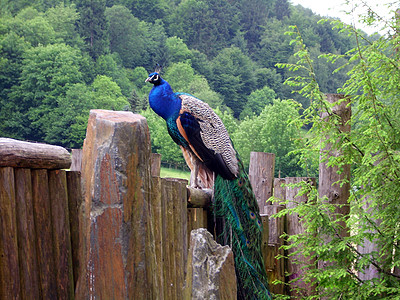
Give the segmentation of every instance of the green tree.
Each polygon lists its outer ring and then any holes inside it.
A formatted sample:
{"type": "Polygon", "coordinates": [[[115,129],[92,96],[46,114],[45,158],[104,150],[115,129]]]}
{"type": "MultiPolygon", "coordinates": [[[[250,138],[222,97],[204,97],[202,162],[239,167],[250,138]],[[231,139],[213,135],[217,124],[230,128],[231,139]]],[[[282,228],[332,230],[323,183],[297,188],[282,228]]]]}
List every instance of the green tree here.
{"type": "Polygon", "coordinates": [[[88,86],[82,83],[78,83],[71,85],[64,95],[57,98],[57,106],[51,110],[48,118],[52,126],[46,127],[45,138],[46,142],[60,145],[72,148],[81,148],[85,137],[88,118],[90,109],[122,110],[129,106],[128,102],[122,94],[118,85],[106,76],[97,76],[92,85],[88,86]]]}
{"type": "Polygon", "coordinates": [[[106,9],[105,15],[109,24],[108,31],[110,42],[110,50],[119,54],[125,67],[133,68],[140,65],[144,62],[143,56],[146,56],[146,50],[144,36],[140,24],[140,20],[132,15],[128,8],[120,5],[115,5],[112,7],[106,9]]]}
{"type": "Polygon", "coordinates": [[[140,65],[144,67],[148,70],[154,70],[155,64],[168,65],[166,54],[166,43],[167,35],[165,31],[165,27],[162,21],[158,20],[153,23],[140,22],[140,28],[144,34],[144,38],[146,49],[146,54],[144,58],[143,56],[143,61],[140,65]]]}
{"type": "Polygon", "coordinates": [[[277,1],[275,2],[274,13],[275,17],[279,20],[281,20],[285,17],[290,17],[291,14],[289,2],[286,0],[280,0],[282,1],[277,1]]]}
{"type": "Polygon", "coordinates": [[[79,20],[79,14],[74,4],[68,5],[62,4],[58,4],[57,6],[49,8],[45,13],[46,20],[47,20],[53,29],[55,33],[55,39],[66,44],[74,47],[75,46],[81,49],[83,48],[83,41],[77,31],[76,24],[79,20]]]}
{"type": "Polygon", "coordinates": [[[294,141],[298,135],[297,127],[290,121],[299,116],[297,107],[294,102],[287,100],[274,100],[272,104],[265,107],[259,116],[255,116],[251,118],[246,118],[241,122],[239,127],[234,133],[232,137],[234,144],[240,155],[246,167],[248,167],[250,158],[250,151],[274,153],[276,156],[276,176],[280,172],[281,176],[296,176],[301,175],[302,170],[298,164],[298,159],[290,153],[295,149],[294,141]]]}
{"type": "Polygon", "coordinates": [[[188,63],[184,62],[180,62],[172,65],[167,69],[165,74],[165,78],[171,85],[175,92],[182,92],[191,94],[196,97],[207,103],[213,107],[217,107],[222,105],[222,100],[220,96],[210,88],[206,79],[202,76],[195,73],[193,68],[188,63]]]}
{"type": "Polygon", "coordinates": [[[93,104],[94,96],[89,86],[81,83],[74,84],[67,90],[65,96],[58,97],[57,106],[53,110],[49,117],[52,126],[46,128],[46,136],[45,140],[49,143],[56,144],[71,148],[81,148],[86,134],[86,130],[90,109],[95,108],[93,104]]]}
{"type": "Polygon", "coordinates": [[[182,1],[176,9],[168,18],[168,31],[171,36],[176,36],[183,39],[186,44],[191,48],[198,50],[208,55],[215,55],[220,50],[231,45],[231,40],[239,29],[239,12],[235,6],[230,4],[230,2],[225,0],[204,0],[202,1],[192,0],[182,1]]]}
{"type": "Polygon", "coordinates": [[[15,107],[14,112],[8,123],[17,126],[16,131],[22,131],[22,138],[39,141],[44,141],[45,139],[47,128],[53,126],[49,120],[51,112],[57,105],[58,98],[64,96],[70,85],[77,83],[82,82],[82,75],[80,71],[80,64],[81,56],[80,51],[64,44],[55,44],[53,45],[41,46],[29,49],[25,52],[22,64],[22,70],[19,85],[14,86],[9,96],[9,100],[15,107]]]}
{"type": "Polygon", "coordinates": [[[98,75],[94,81],[91,86],[93,93],[94,98],[93,103],[93,108],[111,110],[126,110],[130,108],[129,103],[126,98],[122,95],[121,89],[111,78],[103,75],[98,75]]]}
{"type": "Polygon", "coordinates": [[[27,7],[17,14],[11,21],[9,25],[10,29],[9,30],[14,32],[21,37],[22,37],[33,46],[43,45],[47,45],[55,41],[56,35],[55,31],[46,18],[35,9],[31,7],[27,7]]]}
{"type": "Polygon", "coordinates": [[[105,75],[111,78],[115,82],[119,85],[124,96],[129,97],[132,91],[133,85],[130,81],[128,77],[128,71],[123,67],[122,62],[118,59],[118,55],[110,54],[106,54],[108,55],[103,55],[98,58],[95,64],[95,73],[98,75],[105,75]]]}
{"type": "Polygon", "coordinates": [[[140,0],[121,0],[122,4],[131,10],[135,17],[139,18],[147,22],[152,23],[158,19],[163,19],[168,10],[167,5],[164,0],[148,0],[144,1],[140,0]]]}
{"type": "Polygon", "coordinates": [[[252,91],[255,87],[254,66],[253,62],[236,47],[231,47],[222,50],[212,61],[212,71],[213,75],[210,79],[210,84],[214,90],[222,95],[224,99],[224,104],[231,108],[236,118],[239,117],[240,113],[244,107],[245,99],[252,91]]]}
{"type": "Polygon", "coordinates": [[[248,46],[251,52],[258,48],[264,25],[266,25],[267,17],[270,16],[273,10],[273,1],[269,0],[242,0],[238,1],[241,13],[241,19],[242,31],[244,32],[244,36],[248,44],[248,46]]]}
{"type": "Polygon", "coordinates": [[[107,21],[105,15],[106,4],[105,0],[94,0],[90,1],[82,0],[76,0],[77,8],[80,14],[80,18],[78,25],[79,32],[85,43],[89,53],[92,58],[96,59],[100,56],[107,53],[109,50],[109,43],[107,31],[107,21]]]}
{"type": "Polygon", "coordinates": [[[192,52],[188,49],[187,45],[183,42],[183,40],[175,36],[174,37],[170,37],[166,39],[166,41],[167,61],[169,65],[173,63],[181,62],[185,62],[187,60],[191,58],[192,52]]]}
{"type": "Polygon", "coordinates": [[[246,104],[240,115],[240,119],[244,119],[246,116],[259,115],[264,108],[267,104],[272,104],[274,99],[276,98],[276,93],[272,89],[267,86],[266,86],[261,89],[253,92],[248,96],[246,104]]]}
{"type": "MultiPolygon", "coordinates": [[[[399,207],[400,187],[399,162],[400,100],[398,53],[399,36],[384,35],[375,40],[371,40],[353,28],[337,21],[333,24],[345,32],[355,35],[358,41],[367,40],[366,44],[358,43],[355,48],[346,53],[353,64],[349,73],[349,78],[339,91],[341,94],[348,95],[352,112],[350,123],[352,127],[350,133],[340,130],[340,119],[332,112],[332,107],[341,103],[328,103],[319,86],[310,53],[297,29],[293,27],[290,33],[294,38],[299,50],[296,54],[298,58],[297,64],[285,64],[291,70],[305,69],[307,76],[294,76],[287,82],[292,86],[300,88],[299,92],[313,100],[298,121],[299,126],[313,124],[301,146],[302,158],[307,159],[313,154],[317,153],[329,144],[333,152],[342,153],[337,157],[320,156],[322,160],[341,171],[343,166],[348,164],[352,165],[350,196],[347,202],[351,209],[351,215],[335,214],[335,219],[345,222],[347,228],[352,228],[347,237],[337,234],[343,229],[340,223],[330,218],[337,207],[326,199],[325,195],[318,196],[318,192],[307,187],[301,191],[309,194],[308,203],[301,203],[295,208],[283,213],[297,213],[302,222],[305,233],[290,237],[292,246],[301,246],[303,252],[308,254],[314,265],[320,262],[329,261],[328,266],[305,273],[304,280],[318,281],[317,293],[323,298],[364,299],[397,299],[400,295],[400,283],[397,271],[400,254],[398,247],[398,230],[400,222],[399,207]],[[367,243],[373,243],[377,247],[368,253],[363,253],[357,249],[367,243]],[[377,270],[372,279],[359,276],[370,266],[377,270]],[[321,111],[330,118],[320,118],[321,111]]],[[[379,19],[371,9],[365,18],[374,25],[379,25],[379,19]]],[[[398,31],[398,20],[394,17],[384,27],[389,26],[398,31]]],[[[330,61],[334,61],[343,55],[330,54],[325,57],[330,61]]],[[[339,184],[347,183],[347,179],[342,179],[339,184]]]]}

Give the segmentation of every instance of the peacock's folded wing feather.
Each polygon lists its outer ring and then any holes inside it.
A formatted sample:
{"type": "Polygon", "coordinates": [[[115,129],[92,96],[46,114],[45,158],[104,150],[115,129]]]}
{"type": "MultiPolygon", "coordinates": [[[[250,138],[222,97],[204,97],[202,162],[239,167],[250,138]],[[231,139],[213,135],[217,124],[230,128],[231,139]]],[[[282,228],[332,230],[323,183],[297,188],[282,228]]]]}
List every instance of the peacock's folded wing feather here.
{"type": "Polygon", "coordinates": [[[226,129],[218,115],[205,103],[198,99],[188,94],[176,94],[182,99],[182,104],[179,116],[176,121],[179,132],[189,144],[190,148],[209,169],[227,179],[234,179],[238,173],[238,164],[235,151],[226,129]]]}

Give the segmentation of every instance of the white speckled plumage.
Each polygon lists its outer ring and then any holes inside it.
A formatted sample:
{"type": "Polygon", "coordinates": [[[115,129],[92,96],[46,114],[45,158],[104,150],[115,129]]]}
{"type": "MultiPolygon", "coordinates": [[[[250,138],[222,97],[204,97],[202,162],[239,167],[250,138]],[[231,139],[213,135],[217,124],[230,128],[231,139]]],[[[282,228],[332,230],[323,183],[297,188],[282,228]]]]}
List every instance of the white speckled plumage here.
{"type": "Polygon", "coordinates": [[[184,94],[178,96],[182,99],[181,111],[187,111],[200,121],[201,137],[206,147],[213,150],[221,155],[224,161],[231,173],[237,176],[239,169],[235,150],[229,137],[229,135],[222,121],[219,117],[211,108],[208,104],[190,95],[184,94]]]}

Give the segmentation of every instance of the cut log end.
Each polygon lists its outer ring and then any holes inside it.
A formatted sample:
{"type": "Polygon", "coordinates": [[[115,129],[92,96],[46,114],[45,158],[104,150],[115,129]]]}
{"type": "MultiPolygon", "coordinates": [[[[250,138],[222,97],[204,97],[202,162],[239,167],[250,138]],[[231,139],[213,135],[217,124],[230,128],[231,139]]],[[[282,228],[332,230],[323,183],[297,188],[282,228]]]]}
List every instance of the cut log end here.
{"type": "Polygon", "coordinates": [[[0,138],[0,166],[27,168],[36,169],[68,169],[71,164],[71,158],[69,152],[63,147],[45,144],[21,141],[8,138],[0,138]]]}

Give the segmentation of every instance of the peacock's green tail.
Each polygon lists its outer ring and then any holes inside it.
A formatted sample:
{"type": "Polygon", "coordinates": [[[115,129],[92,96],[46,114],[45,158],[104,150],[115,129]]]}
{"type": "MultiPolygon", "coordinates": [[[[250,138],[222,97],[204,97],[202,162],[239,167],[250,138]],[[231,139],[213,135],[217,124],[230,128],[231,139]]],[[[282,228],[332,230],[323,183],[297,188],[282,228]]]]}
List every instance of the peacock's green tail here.
{"type": "Polygon", "coordinates": [[[230,245],[234,254],[236,275],[240,291],[238,291],[238,298],[247,299],[272,299],[267,287],[267,277],[261,253],[262,232],[263,228],[256,199],[252,189],[247,175],[240,160],[239,161],[240,171],[236,179],[232,180],[225,179],[220,176],[215,177],[214,190],[214,212],[217,225],[217,231],[219,242],[225,245],[230,245]]]}

